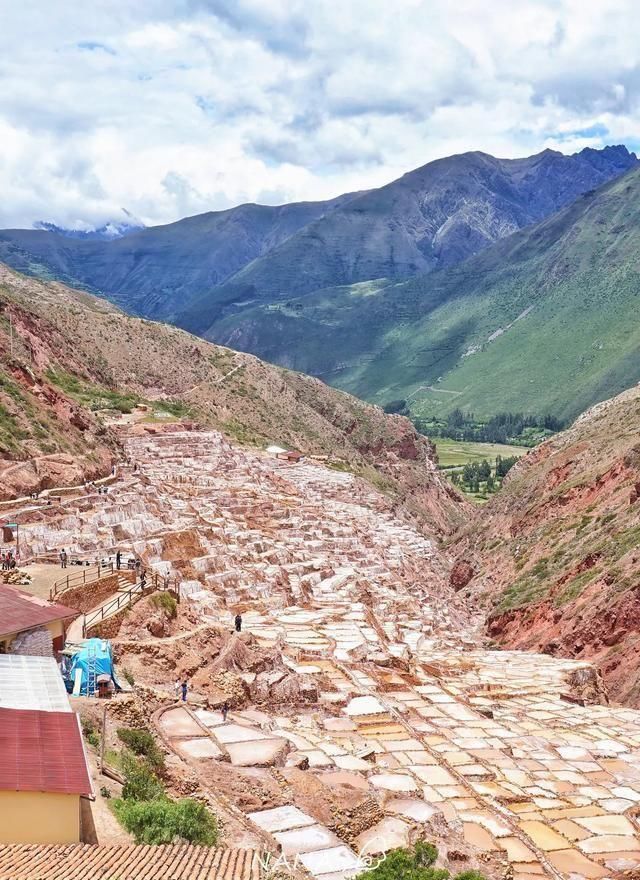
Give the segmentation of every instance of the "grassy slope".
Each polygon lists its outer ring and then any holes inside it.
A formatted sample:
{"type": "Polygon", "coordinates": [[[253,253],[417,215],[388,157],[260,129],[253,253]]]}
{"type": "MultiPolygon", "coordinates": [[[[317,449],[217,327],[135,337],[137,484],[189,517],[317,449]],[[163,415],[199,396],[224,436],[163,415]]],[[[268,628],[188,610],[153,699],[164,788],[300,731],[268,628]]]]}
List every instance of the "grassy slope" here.
{"type": "Polygon", "coordinates": [[[241,325],[229,317],[214,327],[213,336],[253,350],[262,356],[322,376],[326,381],[378,402],[407,397],[414,413],[443,415],[458,406],[485,416],[501,410],[547,412],[570,419],[595,401],[611,396],[640,378],[640,326],[637,322],[640,288],[637,254],[640,247],[640,171],[635,170],[531,229],[524,229],[455,269],[397,284],[381,281],[325,290],[281,305],[243,311],[241,325]]]}

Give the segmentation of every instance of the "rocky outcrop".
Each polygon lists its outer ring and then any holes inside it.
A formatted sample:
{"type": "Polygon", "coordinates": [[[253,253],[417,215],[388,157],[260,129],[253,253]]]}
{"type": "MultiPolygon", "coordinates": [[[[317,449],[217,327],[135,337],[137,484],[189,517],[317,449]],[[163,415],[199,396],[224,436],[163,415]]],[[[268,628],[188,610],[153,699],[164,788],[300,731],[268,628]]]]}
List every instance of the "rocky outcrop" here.
{"type": "Polygon", "coordinates": [[[457,591],[462,589],[467,586],[474,576],[475,571],[470,562],[464,559],[457,559],[452,567],[449,581],[451,586],[457,591]]]}

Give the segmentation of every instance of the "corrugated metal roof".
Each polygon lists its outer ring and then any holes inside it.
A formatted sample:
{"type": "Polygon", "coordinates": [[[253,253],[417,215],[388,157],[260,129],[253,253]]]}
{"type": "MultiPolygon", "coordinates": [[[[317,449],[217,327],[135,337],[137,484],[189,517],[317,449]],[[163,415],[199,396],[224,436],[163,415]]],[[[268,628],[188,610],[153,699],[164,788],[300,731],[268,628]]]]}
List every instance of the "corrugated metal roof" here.
{"type": "Polygon", "coordinates": [[[0,708],[39,710],[43,711],[72,712],[65,686],[56,662],[52,657],[33,657],[21,655],[0,655],[0,708]]]}
{"type": "Polygon", "coordinates": [[[0,845],[0,880],[94,880],[98,878],[125,880],[260,880],[261,874],[259,851],[251,849],[228,849],[186,845],[133,846],[75,844],[66,846],[0,845]]]}
{"type": "Polygon", "coordinates": [[[8,709],[0,708],[0,791],[27,791],[76,794],[91,794],[92,790],[78,718],[75,713],[8,709]]]}
{"type": "Polygon", "coordinates": [[[76,617],[79,612],[64,605],[53,603],[11,586],[2,584],[0,588],[0,636],[32,629],[48,622],[76,617]]]}

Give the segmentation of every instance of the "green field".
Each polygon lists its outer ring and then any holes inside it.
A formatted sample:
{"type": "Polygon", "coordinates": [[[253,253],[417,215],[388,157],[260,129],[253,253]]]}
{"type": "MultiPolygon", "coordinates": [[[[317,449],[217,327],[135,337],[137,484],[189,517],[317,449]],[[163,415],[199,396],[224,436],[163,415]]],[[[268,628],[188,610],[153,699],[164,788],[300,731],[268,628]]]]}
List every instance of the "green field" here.
{"type": "Polygon", "coordinates": [[[435,444],[440,468],[462,467],[469,462],[487,460],[493,465],[498,454],[503,458],[515,456],[520,456],[527,452],[526,448],[510,445],[475,442],[458,441],[445,438],[437,438],[433,441],[435,444]]]}

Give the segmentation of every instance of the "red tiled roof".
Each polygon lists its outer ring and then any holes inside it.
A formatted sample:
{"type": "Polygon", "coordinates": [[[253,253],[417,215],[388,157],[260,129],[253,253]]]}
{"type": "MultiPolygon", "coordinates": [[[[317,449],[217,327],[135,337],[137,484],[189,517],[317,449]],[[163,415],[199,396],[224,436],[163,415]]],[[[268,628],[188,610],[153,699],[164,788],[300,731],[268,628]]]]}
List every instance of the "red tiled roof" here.
{"type": "Polygon", "coordinates": [[[87,767],[84,747],[76,713],[0,708],[0,791],[28,791],[79,794],[92,794],[92,788],[87,767]]]}
{"type": "Polygon", "coordinates": [[[189,845],[133,846],[72,844],[74,845],[0,845],[0,880],[98,880],[98,878],[124,880],[260,880],[261,872],[258,850],[211,848],[189,845]]]}
{"type": "Polygon", "coordinates": [[[80,612],[66,606],[54,603],[7,585],[0,585],[0,635],[24,631],[52,621],[65,619],[77,616],[80,612]]]}

